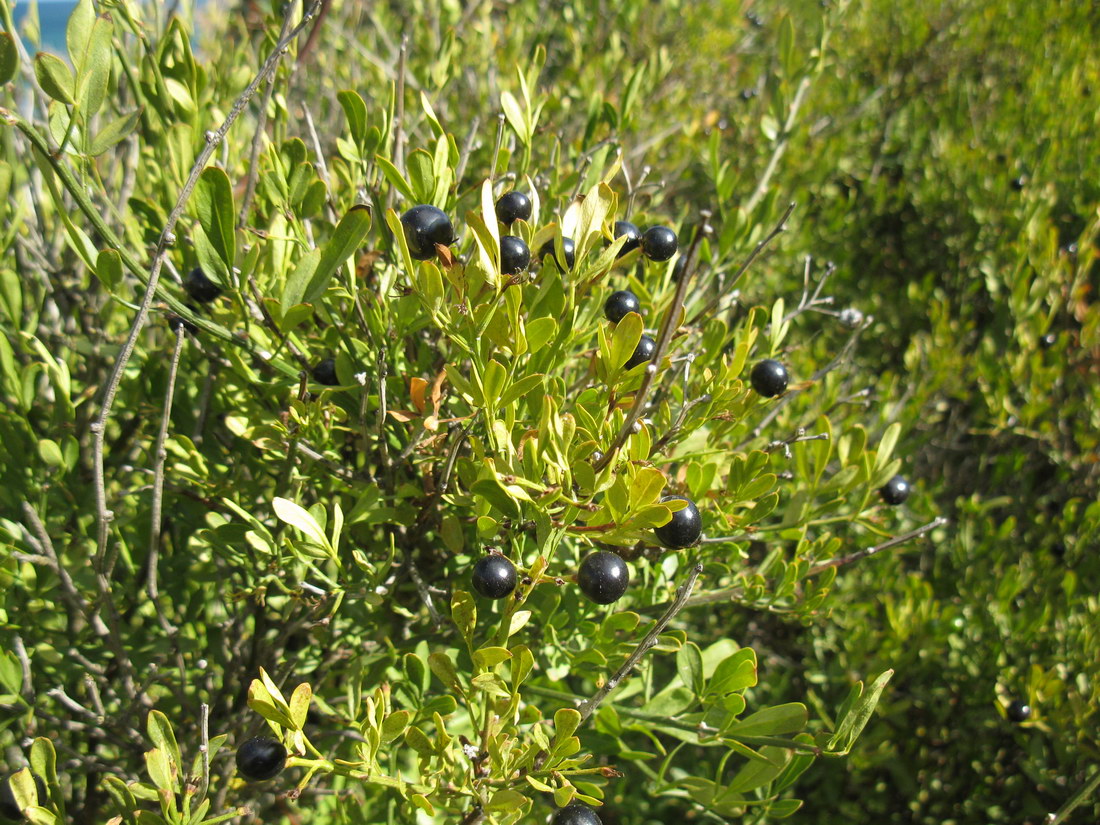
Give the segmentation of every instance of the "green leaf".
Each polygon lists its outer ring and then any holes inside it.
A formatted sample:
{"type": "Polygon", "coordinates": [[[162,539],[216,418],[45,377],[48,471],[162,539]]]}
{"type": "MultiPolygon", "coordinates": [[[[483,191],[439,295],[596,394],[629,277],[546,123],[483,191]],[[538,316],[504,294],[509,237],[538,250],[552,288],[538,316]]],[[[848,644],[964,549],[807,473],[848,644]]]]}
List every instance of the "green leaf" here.
{"type": "Polygon", "coordinates": [[[802,703],[787,703],[762,709],[731,726],[726,733],[733,738],[746,737],[773,736],[801,731],[808,721],[808,710],[802,703]]]}
{"type": "Polygon", "coordinates": [[[113,20],[108,16],[103,16],[96,19],[92,29],[86,52],[81,62],[76,81],[76,99],[86,120],[99,111],[106,99],[112,63],[113,20]]]}
{"type": "Polygon", "coordinates": [[[324,531],[311,514],[299,505],[287,499],[277,497],[273,501],[273,508],[277,517],[284,522],[296,528],[322,548],[329,548],[329,543],[324,531]]]}
{"type": "Polygon", "coordinates": [[[677,671],[684,685],[697,694],[701,693],[703,689],[703,664],[701,651],[696,644],[688,641],[677,653],[676,661],[677,671]]]}
{"type": "Polygon", "coordinates": [[[380,739],[383,745],[393,741],[403,734],[407,728],[412,714],[406,710],[399,710],[392,713],[383,721],[380,732],[380,739]]]}
{"type": "Polygon", "coordinates": [[[385,177],[396,190],[401,193],[403,197],[412,202],[416,202],[416,197],[412,189],[409,184],[392,162],[380,155],[376,155],[375,160],[377,164],[382,170],[385,177]]]}
{"type": "Polygon", "coordinates": [[[789,798],[776,801],[769,806],[767,810],[767,814],[768,818],[782,819],[791,816],[800,809],[803,803],[802,800],[789,798]]]}
{"type": "Polygon", "coordinates": [[[11,34],[0,31],[0,85],[6,84],[12,81],[18,73],[19,63],[19,56],[17,47],[11,34]]]}
{"type": "Polygon", "coordinates": [[[410,186],[418,203],[431,203],[434,187],[434,160],[432,155],[423,149],[417,149],[408,156],[406,164],[406,169],[410,186]]]}
{"type": "Polygon", "coordinates": [[[235,248],[234,207],[231,183],[225,171],[217,167],[212,166],[205,169],[202,173],[195,191],[195,198],[200,226],[227,269],[231,272],[235,262],[235,248]]]}
{"type": "Polygon", "coordinates": [[[288,313],[292,307],[302,303],[306,287],[317,268],[321,257],[321,249],[313,249],[301,257],[285,282],[281,298],[280,305],[284,315],[288,313]]]}
{"type": "Polygon", "coordinates": [[[829,743],[829,750],[835,749],[840,744],[842,751],[848,752],[868,722],[878,702],[882,692],[894,673],[892,669],[881,673],[862,694],[849,712],[845,714],[837,723],[837,730],[829,743]]]}
{"type": "Polygon", "coordinates": [[[486,806],[484,810],[491,811],[513,811],[518,810],[521,806],[530,803],[530,799],[514,789],[504,788],[495,792],[486,806]]]}
{"type": "Polygon", "coordinates": [[[790,757],[790,752],[779,748],[771,747],[763,747],[760,752],[768,762],[750,761],[740,769],[727,786],[725,793],[738,794],[744,794],[768,784],[784,769],[790,757]]]}
{"type": "Polygon", "coordinates": [[[313,695],[311,686],[307,683],[301,683],[295,688],[289,702],[290,716],[294,730],[303,730],[313,695]]]}
{"type": "Polygon", "coordinates": [[[178,745],[171,724],[165,714],[155,710],[151,710],[147,719],[147,732],[151,741],[164,755],[171,767],[173,774],[177,774],[181,763],[181,757],[178,745]]]}
{"type": "Polygon", "coordinates": [[[69,18],[66,29],[66,44],[71,63],[79,69],[83,61],[96,17],[95,9],[91,0],[80,0],[74,8],[69,18]]]}
{"type": "Polygon", "coordinates": [[[610,344],[610,351],[608,367],[609,371],[616,372],[621,369],[633,354],[639,343],[643,332],[643,322],[639,313],[631,312],[616,324],[610,344]]]}
{"type": "Polygon", "coordinates": [[[582,720],[580,712],[572,708],[562,708],[555,712],[554,719],[555,743],[560,743],[572,736],[579,726],[582,720]]]}
{"type": "Polygon", "coordinates": [[[457,588],[452,595],[451,604],[451,614],[452,620],[462,636],[468,643],[476,626],[477,618],[477,609],[473,598],[470,593],[457,588]]]}
{"type": "Polygon", "coordinates": [[[656,503],[665,485],[665,476],[656,468],[644,467],[638,471],[630,485],[630,509],[635,510],[656,503]]]}
{"type": "Polygon", "coordinates": [[[546,381],[546,375],[539,373],[526,376],[510,385],[500,398],[498,405],[499,408],[506,408],[516,401],[539,387],[544,385],[546,381]]]}
{"type": "Polygon", "coordinates": [[[876,473],[882,469],[889,462],[900,435],[902,425],[898,422],[893,422],[886,429],[883,434],[876,452],[874,469],[876,473]]]}
{"type": "Polygon", "coordinates": [[[528,143],[530,139],[525,115],[517,100],[510,92],[504,91],[501,95],[501,105],[506,118],[520,140],[524,144],[528,143]]]}
{"type": "Polygon", "coordinates": [[[323,294],[331,278],[361,246],[371,226],[371,213],[368,206],[361,204],[351,208],[340,221],[329,240],[324,246],[318,263],[305,288],[303,299],[308,303],[313,302],[323,294]]]}
{"type": "Polygon", "coordinates": [[[130,135],[137,128],[143,110],[137,109],[121,116],[107,123],[91,140],[88,150],[90,155],[94,157],[102,154],[112,148],[130,135]]]}
{"type": "Polygon", "coordinates": [[[505,661],[512,657],[512,653],[506,648],[494,646],[480,648],[473,653],[473,661],[477,668],[481,670],[488,670],[505,661]]]}
{"type": "Polygon", "coordinates": [[[429,667],[439,680],[449,689],[454,689],[459,687],[459,683],[456,669],[452,660],[448,655],[442,652],[436,652],[429,655],[428,660],[429,667]]]}
{"type": "Polygon", "coordinates": [[[362,97],[356,92],[352,90],[343,90],[337,94],[337,98],[345,114],[352,136],[357,143],[362,143],[366,136],[368,114],[366,105],[362,97]]]}
{"type": "Polygon", "coordinates": [[[156,788],[174,795],[174,776],[169,760],[163,751],[157,747],[145,753],[146,768],[148,773],[156,788]]]}
{"type": "Polygon", "coordinates": [[[34,65],[36,78],[43,91],[51,98],[61,103],[71,105],[75,102],[74,93],[75,82],[72,72],[64,61],[53,55],[39,51],[35,58],[34,65]]]}

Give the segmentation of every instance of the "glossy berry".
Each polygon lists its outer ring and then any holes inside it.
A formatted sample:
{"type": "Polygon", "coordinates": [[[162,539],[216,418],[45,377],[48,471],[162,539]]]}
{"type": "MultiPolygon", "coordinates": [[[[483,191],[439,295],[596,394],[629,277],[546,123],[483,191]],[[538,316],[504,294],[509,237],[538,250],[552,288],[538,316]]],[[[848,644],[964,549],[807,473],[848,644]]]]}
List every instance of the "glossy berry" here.
{"type": "Polygon", "coordinates": [[[677,258],[677,259],[672,268],[671,277],[673,282],[678,283],[684,272],[686,265],[686,256],[682,255],[677,258]]]}
{"type": "Polygon", "coordinates": [[[315,381],[326,386],[337,386],[339,382],[336,372],[335,366],[335,362],[333,358],[327,358],[318,363],[312,370],[312,376],[315,381]]]}
{"type": "Polygon", "coordinates": [[[662,226],[649,227],[642,236],[640,242],[643,254],[651,260],[659,262],[670,260],[677,251],[678,247],[678,239],[676,233],[668,227],[662,226]]]}
{"type": "MultiPolygon", "coordinates": [[[[565,267],[560,266],[560,262],[555,258],[555,262],[559,264],[559,269],[566,271],[572,270],[575,262],[575,242],[570,238],[562,238],[563,253],[565,257],[565,267]]],[[[538,257],[540,261],[544,260],[547,256],[555,257],[555,242],[551,240],[543,244],[539,251],[538,257]]]]}
{"type": "Polygon", "coordinates": [[[551,825],[602,825],[602,821],[593,809],[583,804],[575,802],[558,810],[553,817],[551,825]]]}
{"type": "Polygon", "coordinates": [[[661,500],[665,502],[675,500],[687,501],[687,506],[679,511],[673,512],[671,520],[667,523],[658,527],[654,531],[657,538],[664,547],[672,549],[686,548],[696,543],[701,533],[701,517],[697,507],[691,500],[681,496],[666,496],[661,500]]]}
{"type": "Polygon", "coordinates": [[[501,196],[496,202],[495,209],[497,220],[506,225],[510,225],[517,220],[529,221],[532,215],[532,203],[526,195],[517,191],[511,191],[501,196]]]}
{"type": "Polygon", "coordinates": [[[173,331],[177,331],[181,326],[187,334],[194,336],[199,333],[199,328],[190,322],[175,313],[169,313],[166,318],[169,328],[173,331]]]}
{"type": "Polygon", "coordinates": [[[1021,723],[1028,720],[1031,715],[1031,707],[1023,701],[1018,699],[1012,701],[1006,709],[1007,718],[1014,723],[1021,723]]]}
{"type": "Polygon", "coordinates": [[[531,258],[530,251],[526,243],[519,237],[507,235],[500,238],[501,273],[509,275],[515,275],[527,269],[531,258]]]}
{"type": "Polygon", "coordinates": [[[640,303],[638,298],[631,292],[627,290],[622,290],[611,293],[604,305],[605,318],[616,324],[631,312],[640,313],[640,303]]]}
{"type": "Polygon", "coordinates": [[[1044,349],[1048,349],[1054,346],[1057,341],[1057,336],[1053,333],[1047,333],[1040,338],[1039,341],[1040,346],[1044,349]]]}
{"type": "Polygon", "coordinates": [[[217,299],[222,293],[222,289],[204,274],[201,268],[196,267],[189,272],[184,280],[184,288],[190,298],[200,304],[210,303],[217,299]]]}
{"type": "Polygon", "coordinates": [[[617,221],[614,225],[614,234],[615,240],[623,236],[627,236],[627,241],[620,250],[617,257],[622,257],[631,251],[639,247],[642,237],[641,230],[634,224],[627,221],[617,221]]]}
{"type": "Polygon", "coordinates": [[[895,506],[903,503],[909,496],[911,491],[911,487],[908,481],[900,475],[895,475],[879,491],[882,499],[886,504],[895,506]]]}
{"type": "Polygon", "coordinates": [[[236,753],[236,765],[239,773],[248,781],[264,781],[274,778],[284,769],[287,756],[287,752],[282,743],[270,737],[259,736],[249,739],[240,745],[236,753]]]}
{"type": "Polygon", "coordinates": [[[598,604],[605,605],[617,601],[625,592],[629,583],[629,571],[626,564],[617,554],[607,551],[597,551],[584,558],[578,572],[578,583],[581,590],[587,597],[598,604]]]}
{"type": "Polygon", "coordinates": [[[455,239],[453,227],[450,220],[442,210],[432,205],[422,204],[413,207],[404,213],[400,219],[411,256],[415,260],[429,260],[436,255],[435,244],[450,245],[455,239]]]}
{"type": "Polygon", "coordinates": [[[750,377],[752,387],[759,394],[768,398],[777,396],[786,390],[789,382],[789,375],[785,366],[775,359],[766,359],[759,362],[753,367],[750,377]]]}
{"type": "Polygon", "coordinates": [[[1018,192],[1023,190],[1025,183],[1025,179],[1021,176],[1016,178],[1012,180],[1010,185],[1013,190],[1018,192]]]}
{"type": "MultiPolygon", "coordinates": [[[[11,774],[0,780],[0,817],[5,819],[18,821],[23,819],[22,812],[17,803],[10,784],[11,774]]],[[[48,800],[48,793],[44,782],[41,777],[34,774],[33,778],[36,788],[38,804],[42,807],[48,800]]]]}
{"type": "Polygon", "coordinates": [[[652,360],[654,354],[656,349],[656,343],[653,338],[647,335],[642,335],[634,352],[626,362],[624,368],[628,370],[652,360]]]}
{"type": "Polygon", "coordinates": [[[514,591],[517,583],[517,571],[512,562],[504,556],[496,554],[491,554],[481,557],[474,566],[472,574],[472,584],[474,588],[481,596],[491,599],[498,599],[506,597],[514,591]]]}

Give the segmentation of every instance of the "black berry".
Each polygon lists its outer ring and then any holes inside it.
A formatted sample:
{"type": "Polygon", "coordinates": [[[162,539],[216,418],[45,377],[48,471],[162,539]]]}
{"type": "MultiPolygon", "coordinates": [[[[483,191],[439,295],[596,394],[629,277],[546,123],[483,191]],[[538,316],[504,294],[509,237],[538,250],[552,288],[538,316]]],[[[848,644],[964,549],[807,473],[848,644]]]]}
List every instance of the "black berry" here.
{"type": "MultiPolygon", "coordinates": [[[[10,783],[13,774],[9,774],[0,781],[0,817],[10,820],[18,821],[23,819],[22,811],[17,804],[10,783]]],[[[44,782],[41,777],[34,775],[33,779],[35,784],[38,804],[42,805],[48,801],[48,793],[44,782]]]]}
{"type": "Polygon", "coordinates": [[[911,490],[911,486],[907,480],[899,475],[895,475],[879,490],[882,500],[889,505],[900,505],[909,497],[911,490]]]}
{"type": "Polygon", "coordinates": [[[548,241],[542,245],[539,251],[538,257],[541,262],[547,256],[554,257],[556,262],[563,271],[571,271],[575,262],[575,242],[570,238],[562,238],[563,253],[565,257],[565,266],[561,267],[561,262],[556,259],[555,254],[555,245],[553,240],[548,241]]]}
{"type": "Polygon", "coordinates": [[[190,271],[184,280],[184,288],[190,298],[201,304],[211,303],[222,294],[222,289],[205,275],[201,268],[196,267],[190,271]]]}
{"type": "Polygon", "coordinates": [[[508,226],[517,220],[529,221],[532,214],[532,203],[526,195],[517,191],[511,191],[501,196],[496,202],[495,209],[497,220],[508,226]]]}
{"type": "Polygon", "coordinates": [[[186,333],[193,336],[198,334],[199,330],[198,327],[175,313],[169,313],[166,317],[167,322],[171,331],[176,331],[182,327],[186,333]]]}
{"type": "Polygon", "coordinates": [[[701,517],[697,507],[691,500],[681,496],[666,496],[661,501],[681,500],[687,502],[687,506],[679,511],[673,512],[671,521],[654,529],[654,533],[663,546],[672,549],[678,549],[691,546],[699,539],[701,532],[701,517]]]}
{"type": "Polygon", "coordinates": [[[649,227],[642,236],[640,242],[643,254],[653,261],[662,262],[671,259],[678,249],[678,239],[676,233],[670,228],[663,226],[649,227]]]}
{"type": "Polygon", "coordinates": [[[1021,176],[1016,178],[1012,180],[1010,185],[1013,190],[1018,192],[1023,190],[1025,183],[1025,179],[1021,176]]]}
{"type": "Polygon", "coordinates": [[[339,382],[336,372],[335,365],[335,360],[332,358],[327,358],[318,363],[312,370],[312,376],[315,381],[326,386],[337,386],[339,382]]]}
{"type": "Polygon", "coordinates": [[[507,235],[500,238],[501,272],[508,275],[515,275],[527,269],[531,258],[530,251],[526,243],[519,237],[507,235]]]}
{"type": "Polygon", "coordinates": [[[274,778],[284,769],[287,756],[287,752],[282,743],[270,737],[259,736],[249,739],[240,745],[236,753],[236,765],[239,773],[248,781],[264,781],[274,778]]]}
{"type": "Polygon", "coordinates": [[[1014,723],[1021,723],[1028,720],[1031,715],[1031,707],[1023,701],[1018,699],[1012,701],[1006,709],[1007,718],[1014,723]]]}
{"type": "Polygon", "coordinates": [[[786,390],[789,380],[789,375],[785,366],[775,359],[766,359],[759,362],[753,367],[750,378],[753,389],[759,394],[765,397],[776,397],[786,390]]]}
{"type": "Polygon", "coordinates": [[[620,290],[611,294],[605,303],[604,310],[606,318],[613,323],[618,323],[630,312],[640,313],[640,303],[638,298],[631,292],[627,290],[620,290]]]}
{"type": "Polygon", "coordinates": [[[428,260],[436,255],[435,244],[449,246],[455,239],[453,227],[450,220],[442,210],[432,205],[422,204],[413,207],[404,213],[400,219],[411,256],[414,260],[428,260]]]}
{"type": "Polygon", "coordinates": [[[686,265],[686,256],[682,255],[676,259],[676,261],[673,266],[671,275],[672,281],[678,283],[684,272],[686,265]]]}
{"type": "Polygon", "coordinates": [[[602,821],[593,809],[580,803],[575,802],[557,811],[552,820],[552,825],[602,825],[602,821]]]}
{"type": "Polygon", "coordinates": [[[1054,346],[1057,341],[1057,336],[1053,333],[1049,333],[1042,336],[1039,340],[1040,346],[1044,349],[1048,349],[1054,346]]]}
{"type": "Polygon", "coordinates": [[[642,335],[635,350],[625,364],[625,369],[631,369],[652,359],[656,349],[656,342],[650,336],[642,335]]]}
{"type": "Polygon", "coordinates": [[[642,236],[641,232],[635,224],[627,221],[617,221],[614,225],[614,238],[617,239],[623,236],[627,236],[627,241],[620,250],[617,257],[622,257],[639,246],[641,242],[642,236]]]}
{"type": "Polygon", "coordinates": [[[517,571],[512,562],[504,556],[496,554],[491,554],[482,557],[474,566],[472,574],[472,584],[474,588],[481,596],[491,599],[499,599],[510,595],[515,589],[517,582],[517,571]]]}
{"type": "Polygon", "coordinates": [[[617,554],[607,551],[599,551],[589,555],[583,560],[578,573],[578,583],[582,592],[590,599],[598,604],[605,605],[617,601],[625,592],[629,583],[629,571],[625,563],[617,554]]]}

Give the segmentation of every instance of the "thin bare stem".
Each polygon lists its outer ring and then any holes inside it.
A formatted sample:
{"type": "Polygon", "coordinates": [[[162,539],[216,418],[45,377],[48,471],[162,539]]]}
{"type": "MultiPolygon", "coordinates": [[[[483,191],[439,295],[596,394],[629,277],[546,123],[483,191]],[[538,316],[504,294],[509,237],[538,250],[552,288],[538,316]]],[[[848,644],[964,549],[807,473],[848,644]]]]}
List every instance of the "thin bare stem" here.
{"type": "Polygon", "coordinates": [[[831,567],[840,567],[851,564],[922,536],[934,529],[948,523],[947,519],[943,517],[939,517],[913,530],[890,539],[872,547],[863,549],[841,557],[820,563],[810,568],[807,575],[816,575],[831,567]]]}
{"type": "Polygon", "coordinates": [[[1080,788],[1059,808],[1057,812],[1048,814],[1044,821],[1044,825],[1059,825],[1066,820],[1070,813],[1094,793],[1100,786],[1100,770],[1097,770],[1084,786],[1080,788]]]}
{"type": "Polygon", "coordinates": [[[812,83],[812,75],[807,74],[803,78],[796,91],[789,108],[787,117],[782,126],[775,146],[763,173],[757,183],[756,187],[744,206],[746,212],[751,213],[760,202],[766,193],[770,180],[789,144],[791,134],[794,127],[798,112],[812,83]]]}

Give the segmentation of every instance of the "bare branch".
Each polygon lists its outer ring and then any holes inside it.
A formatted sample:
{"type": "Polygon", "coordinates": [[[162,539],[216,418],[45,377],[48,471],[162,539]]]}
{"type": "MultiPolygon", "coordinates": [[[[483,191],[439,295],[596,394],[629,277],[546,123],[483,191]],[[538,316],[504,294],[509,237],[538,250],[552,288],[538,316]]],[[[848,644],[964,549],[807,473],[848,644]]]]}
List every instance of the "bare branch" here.
{"type": "Polygon", "coordinates": [[[887,541],[869,548],[860,550],[839,558],[820,563],[810,568],[807,575],[816,575],[831,567],[841,567],[861,560],[924,535],[934,529],[948,523],[947,519],[943,517],[937,517],[932,521],[904,534],[892,538],[887,541]]]}

